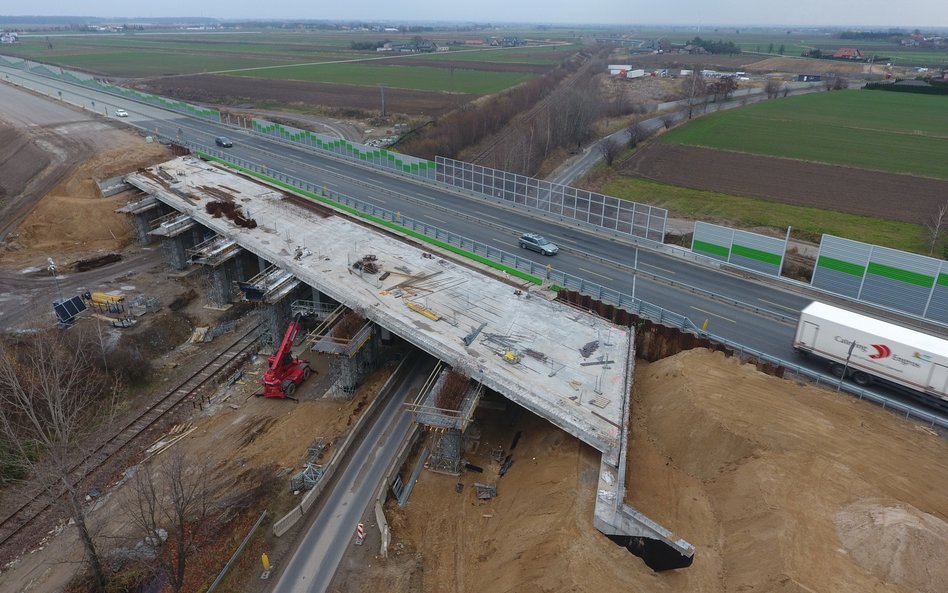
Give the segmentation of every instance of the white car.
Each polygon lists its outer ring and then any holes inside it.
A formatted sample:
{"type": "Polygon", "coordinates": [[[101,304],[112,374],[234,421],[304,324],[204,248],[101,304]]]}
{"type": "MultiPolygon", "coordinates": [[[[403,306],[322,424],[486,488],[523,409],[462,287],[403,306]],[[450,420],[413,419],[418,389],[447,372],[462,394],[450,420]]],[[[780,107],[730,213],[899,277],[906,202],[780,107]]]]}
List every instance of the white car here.
{"type": "Polygon", "coordinates": [[[123,118],[128,117],[128,113],[126,110],[122,109],[116,109],[114,114],[117,117],[123,118]]]}

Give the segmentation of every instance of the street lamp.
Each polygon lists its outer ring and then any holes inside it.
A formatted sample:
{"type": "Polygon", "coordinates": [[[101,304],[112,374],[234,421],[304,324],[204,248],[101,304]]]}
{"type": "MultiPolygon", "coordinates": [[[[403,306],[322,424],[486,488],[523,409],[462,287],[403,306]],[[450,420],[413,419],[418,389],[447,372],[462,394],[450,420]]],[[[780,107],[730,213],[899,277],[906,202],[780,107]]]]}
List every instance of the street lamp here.
{"type": "Polygon", "coordinates": [[[64,298],[62,293],[60,284],[58,280],[57,268],[55,262],[50,256],[48,259],[48,268],[47,268],[54,280],[56,285],[60,303],[64,301],[64,298]]]}

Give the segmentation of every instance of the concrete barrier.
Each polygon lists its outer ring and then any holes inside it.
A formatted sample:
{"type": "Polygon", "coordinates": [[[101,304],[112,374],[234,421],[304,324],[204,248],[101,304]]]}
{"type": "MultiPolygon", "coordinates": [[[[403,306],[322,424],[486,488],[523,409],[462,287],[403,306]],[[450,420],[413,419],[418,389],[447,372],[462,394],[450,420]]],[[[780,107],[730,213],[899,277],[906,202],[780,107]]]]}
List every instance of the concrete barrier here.
{"type": "Polygon", "coordinates": [[[324,472],[317,485],[306,493],[299,504],[294,507],[283,517],[274,523],[273,532],[275,536],[280,537],[292,528],[299,519],[303,518],[308,511],[319,498],[357,436],[361,433],[369,419],[375,414],[392,383],[397,378],[410,357],[402,360],[398,366],[380,390],[379,394],[365,410],[343,441],[335,450],[334,454],[324,468],[324,472]]]}

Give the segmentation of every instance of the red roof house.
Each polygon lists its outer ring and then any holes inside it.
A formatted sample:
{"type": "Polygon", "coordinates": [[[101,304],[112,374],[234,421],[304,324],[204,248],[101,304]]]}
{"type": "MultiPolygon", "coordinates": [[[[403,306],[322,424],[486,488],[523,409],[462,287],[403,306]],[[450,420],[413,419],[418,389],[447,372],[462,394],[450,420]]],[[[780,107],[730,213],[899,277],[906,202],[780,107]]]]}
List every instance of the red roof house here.
{"type": "Polygon", "coordinates": [[[861,51],[855,48],[840,48],[833,54],[832,58],[858,59],[864,57],[861,51]]]}

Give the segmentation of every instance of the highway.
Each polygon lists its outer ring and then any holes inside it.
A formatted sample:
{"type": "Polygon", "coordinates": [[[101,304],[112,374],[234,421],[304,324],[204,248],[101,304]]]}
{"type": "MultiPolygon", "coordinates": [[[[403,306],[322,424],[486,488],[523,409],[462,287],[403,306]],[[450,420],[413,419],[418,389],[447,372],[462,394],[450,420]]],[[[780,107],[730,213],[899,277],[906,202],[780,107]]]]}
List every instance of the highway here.
{"type": "Polygon", "coordinates": [[[278,570],[278,578],[271,593],[322,593],[327,590],[345,553],[354,540],[356,527],[374,498],[385,475],[391,467],[402,444],[410,433],[414,420],[404,405],[434,367],[435,360],[419,352],[413,360],[408,360],[399,374],[395,376],[388,392],[380,393],[378,397],[387,398],[376,418],[370,420],[363,436],[349,456],[339,462],[339,472],[333,476],[331,487],[311,511],[292,554],[278,570]]]}
{"type": "MultiPolygon", "coordinates": [[[[465,195],[448,188],[371,169],[301,147],[255,135],[238,128],[180,114],[10,68],[0,67],[0,76],[9,81],[29,79],[31,85],[49,95],[104,113],[121,107],[129,111],[128,123],[162,134],[214,147],[214,136],[225,135],[235,142],[226,152],[349,196],[356,197],[452,232],[512,252],[518,251],[517,238],[524,231],[540,232],[563,248],[559,255],[549,259],[532,252],[520,252],[543,266],[549,263],[557,269],[622,292],[633,294],[632,265],[636,259],[640,269],[668,280],[656,281],[641,276],[634,282],[636,297],[687,317],[699,328],[707,321],[707,332],[812,370],[823,372],[823,363],[796,355],[791,346],[794,329],[792,320],[811,300],[780,286],[743,279],[723,271],[650,250],[634,246],[593,231],[539,217],[534,214],[465,195]],[[670,288],[667,281],[699,288],[720,295],[724,301],[711,299],[682,287],[670,288]],[[754,312],[754,307],[788,316],[783,322],[754,312]]],[[[886,397],[904,398],[881,387],[875,390],[886,397]]]]}

